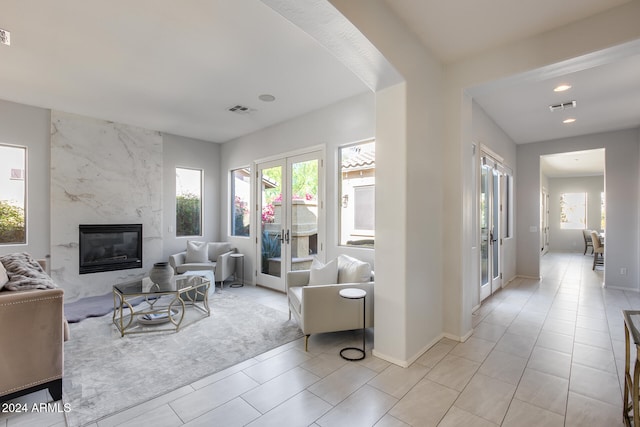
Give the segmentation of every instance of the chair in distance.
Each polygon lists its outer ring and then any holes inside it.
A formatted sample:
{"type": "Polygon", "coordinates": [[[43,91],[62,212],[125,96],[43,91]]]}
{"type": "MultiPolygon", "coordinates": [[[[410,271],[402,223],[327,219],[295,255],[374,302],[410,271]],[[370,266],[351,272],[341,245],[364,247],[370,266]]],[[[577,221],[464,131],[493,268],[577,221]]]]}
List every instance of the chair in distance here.
{"type": "Polygon", "coordinates": [[[591,236],[593,247],[594,260],[593,263],[592,270],[595,270],[596,265],[604,265],[604,244],[602,244],[598,235],[596,231],[591,231],[591,236]]]}
{"type": "Polygon", "coordinates": [[[585,245],[583,254],[586,255],[587,249],[590,247],[592,251],[592,255],[594,249],[593,247],[592,238],[591,234],[592,230],[584,229],[582,230],[583,234],[584,242],[585,245]]]}

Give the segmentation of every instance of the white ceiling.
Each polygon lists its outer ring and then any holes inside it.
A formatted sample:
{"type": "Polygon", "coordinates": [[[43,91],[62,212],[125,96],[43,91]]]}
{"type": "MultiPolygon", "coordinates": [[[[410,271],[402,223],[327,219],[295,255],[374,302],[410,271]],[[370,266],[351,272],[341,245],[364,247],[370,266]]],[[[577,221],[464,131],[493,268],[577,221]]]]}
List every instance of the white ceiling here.
{"type": "Polygon", "coordinates": [[[540,168],[542,173],[550,178],[578,177],[591,176],[599,176],[604,175],[605,167],[605,149],[596,149],[592,150],[588,150],[540,156],[540,168]]]}
{"type": "MultiPolygon", "coordinates": [[[[3,0],[0,27],[11,31],[12,46],[0,46],[0,99],[85,115],[220,143],[367,91],[376,83],[364,83],[348,70],[357,68],[343,56],[338,60],[327,49],[275,11],[315,8],[324,1],[276,0],[150,0],[95,2],[76,0],[3,0]],[[225,110],[237,104],[250,107],[250,114],[238,115],[225,110]],[[259,94],[273,94],[277,101],[268,103],[258,100],[259,94]]],[[[476,100],[517,144],[640,125],[640,68],[640,46],[634,55],[625,55],[597,68],[588,68],[569,76],[554,75],[552,79],[514,78],[471,89],[476,100]],[[548,104],[576,98],[578,121],[570,126],[558,126],[558,114],[549,113],[548,104]],[[560,97],[547,91],[557,82],[572,79],[574,88],[560,97]]],[[[386,0],[388,4],[441,60],[446,63],[567,24],[633,0],[493,0],[489,3],[472,0],[386,0]]],[[[332,21],[325,15],[319,16],[313,36],[336,37],[324,44],[331,45],[348,33],[325,29],[332,21]]],[[[356,45],[347,54],[365,57],[356,45]]]]}
{"type": "Polygon", "coordinates": [[[331,104],[369,89],[325,48],[259,0],[184,0],[113,0],[106,2],[75,0],[3,0],[0,15],[0,28],[11,31],[11,47],[0,45],[0,99],[7,100],[135,125],[155,130],[217,142],[223,142],[331,104]],[[239,104],[250,108],[249,114],[230,113],[226,109],[239,104]],[[268,103],[258,100],[260,94],[271,94],[277,99],[268,103]]]}

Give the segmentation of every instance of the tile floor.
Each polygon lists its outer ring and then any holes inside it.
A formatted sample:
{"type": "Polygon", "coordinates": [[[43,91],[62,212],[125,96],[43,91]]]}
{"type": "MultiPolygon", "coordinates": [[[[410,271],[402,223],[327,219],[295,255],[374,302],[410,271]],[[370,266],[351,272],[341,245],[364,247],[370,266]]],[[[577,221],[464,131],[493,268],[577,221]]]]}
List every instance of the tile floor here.
{"type": "MultiPolygon", "coordinates": [[[[591,271],[591,258],[580,254],[550,254],[543,256],[543,280],[517,279],[483,303],[473,316],[474,334],[463,344],[444,338],[405,370],[371,356],[372,332],[368,331],[368,356],[361,362],[346,362],[337,355],[341,347],[360,341],[360,335],[352,332],[311,336],[309,352],[304,351],[303,338],[131,409],[100,420],[90,427],[123,426],[379,426],[615,426],[622,425],[621,392],[624,364],[624,332],[621,309],[640,308],[640,293],[601,289],[602,271],[591,271]]],[[[27,426],[65,426],[63,414],[30,414],[0,414],[0,427],[27,426]]],[[[264,289],[248,287],[232,289],[279,310],[287,310],[285,296],[264,289]]],[[[49,397],[45,391],[24,397],[23,402],[38,402],[49,397]]]]}

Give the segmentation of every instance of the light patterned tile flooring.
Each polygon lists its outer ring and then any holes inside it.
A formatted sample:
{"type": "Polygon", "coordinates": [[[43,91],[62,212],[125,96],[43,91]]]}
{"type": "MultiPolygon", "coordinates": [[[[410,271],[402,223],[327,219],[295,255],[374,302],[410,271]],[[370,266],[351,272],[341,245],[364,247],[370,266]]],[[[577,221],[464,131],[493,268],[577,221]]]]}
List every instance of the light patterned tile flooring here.
{"type": "MultiPolygon", "coordinates": [[[[474,335],[463,344],[444,338],[405,370],[370,355],[374,334],[367,330],[368,357],[359,362],[347,362],[339,357],[339,349],[361,339],[357,332],[315,335],[310,338],[309,352],[304,352],[304,340],[300,339],[128,410],[100,420],[90,427],[151,425],[156,426],[415,426],[622,426],[622,391],[624,363],[624,332],[621,310],[640,307],[640,293],[601,288],[603,271],[591,271],[591,257],[578,254],[549,253],[542,258],[542,280],[517,279],[483,303],[473,316],[474,335]]],[[[63,414],[48,413],[10,414],[0,414],[0,427],[29,426],[65,426],[63,414]]],[[[285,295],[246,285],[233,290],[279,310],[287,311],[285,295]]],[[[49,395],[43,391],[24,397],[19,402],[45,402],[49,395]]]]}

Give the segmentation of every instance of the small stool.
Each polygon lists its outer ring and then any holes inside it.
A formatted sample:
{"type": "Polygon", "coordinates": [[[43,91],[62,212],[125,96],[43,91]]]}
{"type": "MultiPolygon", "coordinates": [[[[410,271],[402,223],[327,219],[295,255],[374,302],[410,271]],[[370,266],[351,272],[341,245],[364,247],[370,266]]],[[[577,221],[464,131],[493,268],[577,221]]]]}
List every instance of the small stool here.
{"type": "Polygon", "coordinates": [[[229,286],[235,288],[244,286],[244,254],[238,253],[234,253],[229,256],[236,260],[236,268],[234,274],[234,282],[229,286]],[[241,263],[241,275],[242,279],[240,283],[237,283],[237,260],[240,259],[241,263]]]}
{"type": "Polygon", "coordinates": [[[340,296],[347,299],[362,299],[363,303],[363,314],[362,337],[362,349],[354,347],[346,347],[340,350],[340,356],[344,359],[350,361],[356,361],[361,360],[365,358],[365,337],[366,315],[366,291],[361,289],[353,288],[340,289],[339,294],[340,296]],[[361,357],[352,358],[344,355],[343,353],[348,350],[352,350],[361,353],[361,357]]]}

